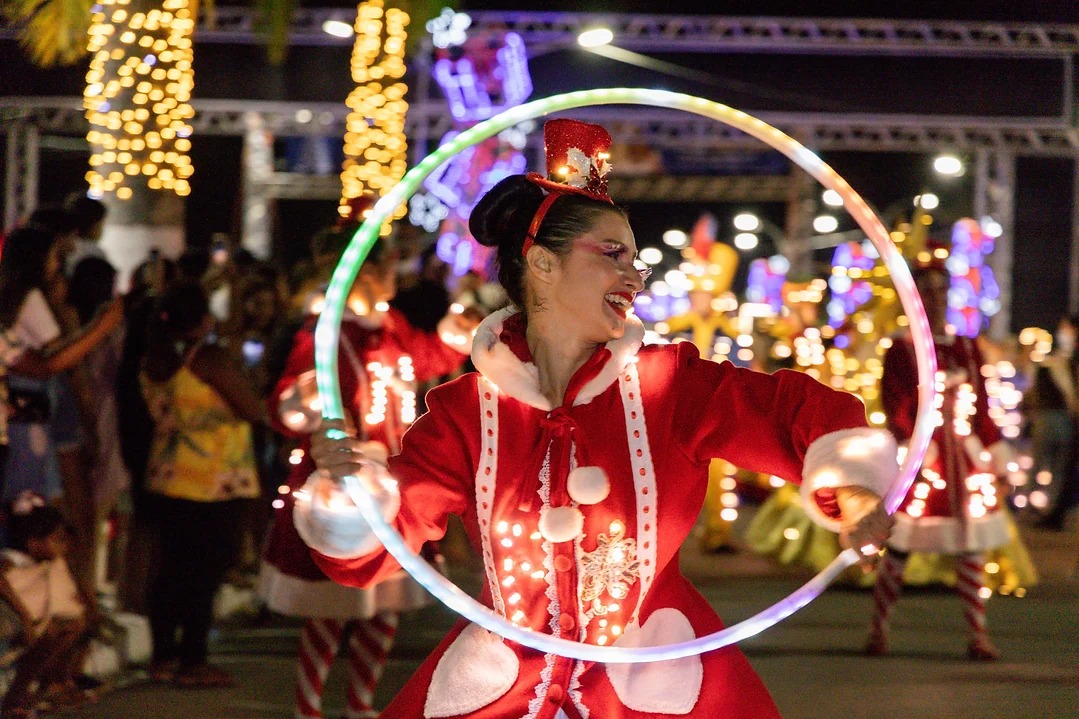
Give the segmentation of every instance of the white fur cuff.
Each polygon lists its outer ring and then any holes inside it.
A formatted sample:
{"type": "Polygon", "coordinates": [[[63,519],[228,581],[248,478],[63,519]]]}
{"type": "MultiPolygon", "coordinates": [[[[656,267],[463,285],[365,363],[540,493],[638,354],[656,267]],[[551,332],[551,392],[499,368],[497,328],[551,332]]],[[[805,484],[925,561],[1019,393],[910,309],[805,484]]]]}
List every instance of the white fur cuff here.
{"type": "Polygon", "coordinates": [[[883,497],[898,473],[896,440],[885,429],[857,428],[833,432],[820,437],[811,444],[805,455],[801,493],[803,507],[813,521],[824,528],[839,533],[840,521],[824,514],[814,496],[818,490],[846,486],[859,486],[868,488],[883,497]]]}
{"type": "MultiPolygon", "coordinates": [[[[303,489],[296,493],[293,520],[298,533],[308,546],[326,556],[337,559],[350,559],[366,555],[381,548],[381,544],[360,511],[335,484],[329,495],[319,490],[317,484],[333,480],[324,479],[317,470],[311,476],[303,489]]],[[[383,517],[388,523],[395,519],[400,508],[400,496],[396,481],[391,480],[381,482],[383,490],[376,499],[383,517]]]]}

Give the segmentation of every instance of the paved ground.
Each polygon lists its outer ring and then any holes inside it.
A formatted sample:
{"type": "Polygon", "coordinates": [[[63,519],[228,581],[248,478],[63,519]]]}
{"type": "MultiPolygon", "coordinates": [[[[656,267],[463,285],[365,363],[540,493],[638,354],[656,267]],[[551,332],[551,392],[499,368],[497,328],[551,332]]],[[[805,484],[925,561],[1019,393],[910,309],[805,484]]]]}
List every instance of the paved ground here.
{"type": "MultiPolygon", "coordinates": [[[[991,664],[967,662],[961,610],[951,590],[922,590],[906,592],[896,613],[893,656],[870,659],[859,654],[870,612],[871,595],[865,590],[834,588],[784,623],[743,644],[743,649],[772,692],[786,719],[1077,719],[1079,714],[1079,534],[1023,530],[1043,580],[1023,598],[996,597],[989,603],[992,634],[1005,657],[991,664]]],[[[136,674],[128,674],[127,685],[109,692],[96,704],[62,715],[90,719],[284,719],[291,717],[292,683],[297,636],[296,626],[278,622],[256,627],[250,620],[234,620],[223,631],[214,648],[214,660],[235,673],[241,685],[233,690],[181,690],[148,684],[136,674]]],[[[704,558],[687,546],[682,559],[687,573],[729,623],[752,615],[799,585],[806,577],[777,569],[767,562],[745,552],[704,558]]],[[[396,692],[454,619],[444,609],[432,607],[407,619],[378,696],[381,706],[396,692]]],[[[334,669],[327,695],[327,715],[337,717],[343,707],[342,676],[334,669]]]]}

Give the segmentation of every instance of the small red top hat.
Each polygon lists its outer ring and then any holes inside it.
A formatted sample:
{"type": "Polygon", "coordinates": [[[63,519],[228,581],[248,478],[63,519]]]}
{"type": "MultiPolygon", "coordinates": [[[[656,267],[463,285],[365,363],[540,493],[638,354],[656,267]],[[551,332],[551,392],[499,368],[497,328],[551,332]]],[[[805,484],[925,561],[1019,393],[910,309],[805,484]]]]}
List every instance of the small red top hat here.
{"type": "Polygon", "coordinates": [[[525,239],[522,254],[526,253],[534,241],[543,219],[553,202],[562,194],[578,194],[597,200],[614,204],[608,194],[607,175],[610,170],[609,156],[612,139],[608,131],[601,126],[570,119],[556,119],[544,123],[544,137],[547,174],[546,179],[537,173],[527,173],[528,180],[549,192],[535,214],[525,239]]]}

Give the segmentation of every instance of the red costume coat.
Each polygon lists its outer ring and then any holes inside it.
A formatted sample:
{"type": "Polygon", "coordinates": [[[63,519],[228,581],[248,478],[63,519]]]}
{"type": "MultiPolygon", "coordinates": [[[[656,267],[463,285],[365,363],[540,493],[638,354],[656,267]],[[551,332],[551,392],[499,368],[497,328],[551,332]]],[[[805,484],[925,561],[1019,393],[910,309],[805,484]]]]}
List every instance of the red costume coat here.
{"type": "MultiPolygon", "coordinates": [[[[1006,475],[1013,454],[989,414],[988,400],[981,368],[983,360],[975,342],[971,338],[957,336],[936,338],[938,409],[937,426],[920,472],[895,517],[897,524],[888,544],[901,551],[941,552],[951,554],[978,552],[1008,544],[1007,517],[1000,510],[1004,498],[998,495],[994,478],[1006,475]]],[[[908,442],[913,433],[917,412],[917,369],[913,344],[909,337],[897,338],[885,356],[882,380],[882,401],[889,429],[900,442],[908,442]]]]}
{"type": "MultiPolygon", "coordinates": [[[[294,616],[333,618],[367,618],[381,611],[401,610],[424,605],[429,599],[424,591],[403,572],[365,593],[331,582],[313,561],[309,550],[297,533],[293,521],[294,500],[291,491],[302,487],[315,468],[308,455],[309,435],[301,434],[281,418],[292,410],[282,408],[282,398],[293,392],[300,378],[314,370],[314,331],[318,316],[311,316],[297,334],[283,374],[269,400],[270,416],[275,419],[276,429],[287,436],[304,438],[293,454],[301,460],[292,466],[288,481],[289,493],[282,494],[266,549],[260,580],[260,593],[273,611],[294,616]]],[[[409,381],[396,381],[386,384],[387,402],[382,421],[373,422],[379,415],[373,404],[372,389],[376,381],[374,363],[398,372],[403,357],[417,383],[457,370],[467,356],[445,344],[436,334],[422,332],[411,326],[400,312],[391,308],[378,322],[348,314],[342,323],[339,350],[339,376],[344,405],[363,430],[363,439],[383,445],[391,453],[399,451],[401,438],[411,419],[402,416],[400,391],[409,381]]]]}
{"type": "MultiPolygon", "coordinates": [[[[503,310],[482,323],[472,356],[478,370],[428,393],[428,412],[406,433],[401,454],[391,459],[390,471],[399,481],[402,505],[394,524],[413,548],[442,536],[450,513],[462,516],[470,538],[484,560],[487,579],[480,601],[516,622],[542,632],[586,642],[641,645],[678,642],[717,631],[724,626],[711,607],[679,572],[678,551],[697,519],[705,493],[709,460],[720,455],[737,465],[799,481],[806,456],[816,446],[832,487],[846,470],[886,487],[895,474],[895,446],[884,431],[865,429],[864,407],[853,396],[836,392],[802,374],[785,371],[770,376],[700,359],[692,344],[640,347],[643,328],[631,319],[625,337],[601,347],[573,378],[563,405],[553,409],[538,389],[538,375],[527,350],[522,316],[503,310]],[[610,481],[610,494],[597,504],[575,504],[566,480],[572,464],[602,467],[610,481]],[[577,506],[584,516],[584,530],[573,540],[554,542],[542,538],[539,519],[552,507],[577,506]],[[868,436],[884,447],[876,465],[839,459],[844,441],[868,436]]],[[[396,719],[460,716],[472,719],[639,719],[676,716],[764,719],[779,716],[772,700],[741,652],[733,646],[701,656],[650,664],[604,665],[547,655],[503,640],[464,620],[455,627],[382,715],[396,719]]],[[[399,567],[383,549],[350,560],[314,555],[326,574],[347,585],[370,586],[399,567]]]]}

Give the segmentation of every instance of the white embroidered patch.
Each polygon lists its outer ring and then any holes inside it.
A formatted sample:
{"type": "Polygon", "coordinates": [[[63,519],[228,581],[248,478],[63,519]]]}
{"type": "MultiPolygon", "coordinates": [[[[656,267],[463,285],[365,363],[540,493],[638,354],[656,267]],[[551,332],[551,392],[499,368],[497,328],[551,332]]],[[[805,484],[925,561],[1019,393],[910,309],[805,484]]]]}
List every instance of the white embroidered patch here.
{"type": "MultiPolygon", "coordinates": [[[[698,655],[681,659],[639,664],[605,664],[607,676],[617,696],[626,707],[635,711],[679,715],[689,714],[697,703],[703,680],[703,665],[698,655]],[[679,691],[671,691],[671,687],[677,687],[679,691]]],[[[663,608],[653,612],[643,626],[632,624],[627,626],[623,634],[613,645],[620,647],[647,647],[689,641],[695,638],[695,634],[686,616],[674,608],[663,608]]]]}
{"type": "Polygon", "coordinates": [[[432,677],[424,707],[424,718],[429,719],[457,716],[473,712],[489,705],[504,695],[516,682],[519,672],[519,660],[514,651],[503,643],[502,639],[475,624],[467,626],[439,660],[432,677]]]}

